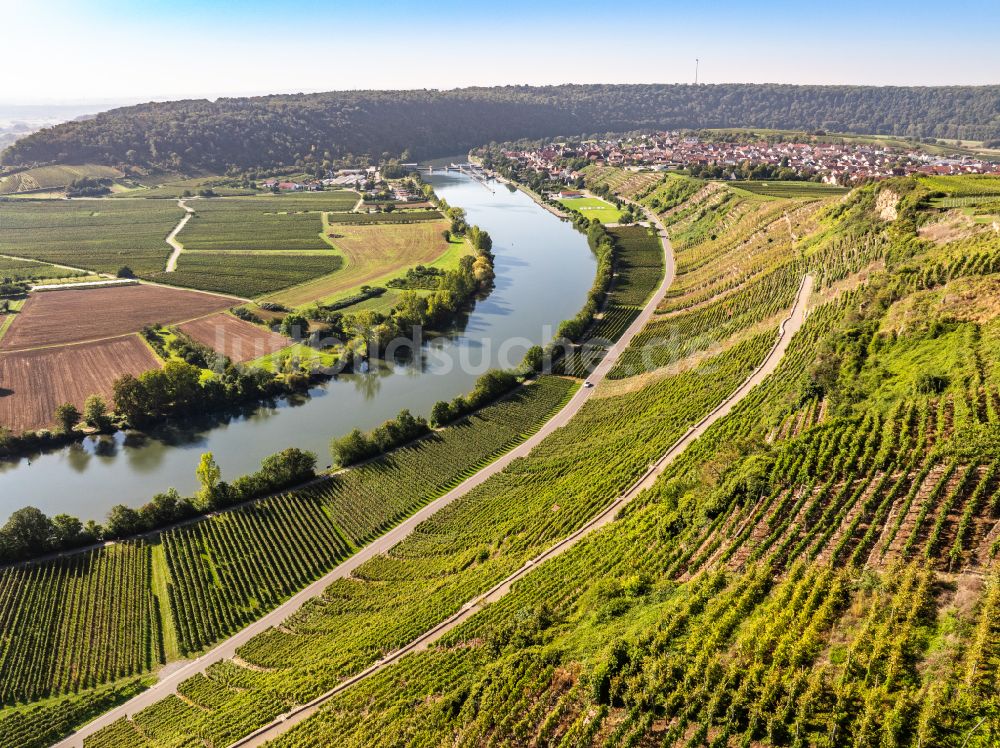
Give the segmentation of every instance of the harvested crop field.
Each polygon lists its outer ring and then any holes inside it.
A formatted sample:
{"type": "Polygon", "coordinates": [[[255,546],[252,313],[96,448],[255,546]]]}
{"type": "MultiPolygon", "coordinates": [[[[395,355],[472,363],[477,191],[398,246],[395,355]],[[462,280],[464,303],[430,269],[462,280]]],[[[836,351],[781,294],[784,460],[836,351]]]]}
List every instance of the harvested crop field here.
{"type": "Polygon", "coordinates": [[[137,332],[147,325],[156,323],[171,324],[193,319],[222,310],[234,304],[233,299],[203,293],[148,285],[53,291],[32,294],[0,343],[0,350],[8,351],[102,339],[137,332]]]}
{"type": "Polygon", "coordinates": [[[63,347],[0,354],[0,425],[16,432],[37,429],[52,425],[55,408],[69,401],[81,410],[87,397],[98,393],[110,400],[113,382],[126,373],[137,375],[151,369],[159,368],[159,362],[147,345],[136,335],[116,339],[63,347]]]}
{"type": "Polygon", "coordinates": [[[217,314],[180,325],[178,329],[203,345],[207,346],[226,356],[237,363],[243,363],[278,351],[292,344],[291,340],[279,334],[272,332],[261,326],[244,321],[227,314],[217,314]]]}

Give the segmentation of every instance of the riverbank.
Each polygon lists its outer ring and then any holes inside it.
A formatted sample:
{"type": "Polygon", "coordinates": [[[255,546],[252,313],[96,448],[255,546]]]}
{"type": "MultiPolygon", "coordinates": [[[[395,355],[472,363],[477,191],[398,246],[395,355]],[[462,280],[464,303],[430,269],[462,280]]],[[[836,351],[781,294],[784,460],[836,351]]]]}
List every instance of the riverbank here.
{"type": "Polygon", "coordinates": [[[597,264],[583,237],[568,223],[555,220],[522,193],[497,190],[495,195],[468,177],[455,172],[431,175],[437,195],[466,210],[468,223],[480,226],[492,236],[496,278],[489,298],[480,299],[440,336],[419,340],[411,355],[396,357],[363,371],[342,374],[331,380],[313,382],[303,395],[263,402],[260,406],[221,414],[219,419],[172,424],[148,439],[120,433],[109,437],[85,437],[76,444],[0,465],[0,516],[4,517],[29,502],[50,516],[63,513],[100,521],[115,503],[138,507],[156,493],[175,487],[184,496],[198,490],[195,468],[202,452],[213,452],[226,478],[255,471],[264,457],[289,444],[325,456],[330,439],[357,427],[367,432],[407,408],[415,414],[429,415],[434,403],[470,391],[479,375],[491,368],[507,368],[518,363],[529,346],[547,344],[560,321],[574,316],[585,302],[597,264]],[[553,278],[560,279],[554,293],[553,278]]]}
{"type": "Polygon", "coordinates": [[[506,186],[512,186],[529,197],[540,207],[552,214],[562,219],[569,219],[572,217],[568,213],[557,208],[547,201],[540,195],[525,185],[509,179],[495,171],[482,167],[482,161],[481,157],[476,156],[470,152],[468,156],[469,161],[481,167],[488,178],[506,186]]]}
{"type": "MultiPolygon", "coordinates": [[[[86,738],[122,718],[129,718],[163,698],[175,693],[182,682],[207,669],[219,661],[235,657],[238,649],[259,633],[280,625],[283,621],[325,590],[335,580],[348,578],[365,562],[388,551],[410,535],[421,523],[503,470],[516,460],[526,456],[554,432],[567,424],[595,393],[595,387],[580,387],[560,409],[555,413],[529,438],[465,480],[452,490],[428,504],[370,543],[267,615],[245,628],[194,661],[171,673],[148,690],[103,715],[57,745],[61,748],[80,748],[86,738]]],[[[666,271],[659,285],[639,314],[613,346],[590,378],[594,386],[601,382],[640,331],[652,317],[673,281],[675,263],[669,241],[665,234],[661,234],[666,271]]],[[[328,699],[328,693],[234,745],[257,745],[276,734],[271,732],[279,722],[307,712],[312,706],[328,699]]],[[[373,667],[381,667],[389,663],[383,659],[373,667]]],[[[366,671],[356,679],[370,674],[366,671]]]]}

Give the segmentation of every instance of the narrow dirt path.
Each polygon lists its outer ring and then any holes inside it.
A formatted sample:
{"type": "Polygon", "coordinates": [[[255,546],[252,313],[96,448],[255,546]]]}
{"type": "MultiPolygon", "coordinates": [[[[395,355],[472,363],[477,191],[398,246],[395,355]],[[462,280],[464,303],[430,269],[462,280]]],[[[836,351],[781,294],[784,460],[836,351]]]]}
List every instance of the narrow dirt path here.
{"type": "Polygon", "coordinates": [[[426,649],[443,636],[476,614],[483,606],[495,602],[507,594],[515,583],[540,565],[564,552],[590,534],[613,521],[624,506],[645,490],[651,487],[670,464],[695,440],[726,415],[756,386],[776,370],[792,338],[805,321],[807,303],[813,284],[812,276],[805,276],[800,286],[793,309],[780,326],[776,342],[761,364],[733,393],[690,429],[635,483],[603,511],[578,530],[523,566],[486,592],[463,605],[462,609],[405,646],[397,650],[310,702],[278,717],[275,721],[243,739],[231,744],[230,748],[248,748],[262,746],[314,715],[324,703],[359,682],[387,668],[410,653],[426,649]]]}
{"type": "Polygon", "coordinates": [[[588,378],[595,387],[582,387],[534,435],[417,512],[366,546],[322,577],[306,587],[266,615],[219,644],[203,655],[162,676],[158,683],[91,722],[72,735],[56,744],[57,748],[82,748],[85,739],[121,718],[132,716],[176,691],[178,684],[199,673],[203,673],[214,663],[235,657],[238,649],[256,635],[279,625],[311,599],[320,595],[333,581],[350,577],[356,569],[371,559],[388,551],[407,537],[426,519],[503,470],[514,461],[525,456],[549,435],[566,424],[590,398],[634,337],[652,317],[673,281],[675,264],[672,250],[665,230],[655,215],[647,214],[658,228],[665,255],[665,271],[659,287],[647,302],[643,310],[588,378]]]}
{"type": "Polygon", "coordinates": [[[166,243],[172,247],[173,251],[168,260],[166,265],[165,272],[175,272],[178,260],[180,255],[183,251],[183,246],[177,241],[176,237],[183,229],[195,212],[194,209],[187,205],[185,199],[178,199],[177,203],[179,207],[185,210],[185,214],[166,238],[166,243]]]}

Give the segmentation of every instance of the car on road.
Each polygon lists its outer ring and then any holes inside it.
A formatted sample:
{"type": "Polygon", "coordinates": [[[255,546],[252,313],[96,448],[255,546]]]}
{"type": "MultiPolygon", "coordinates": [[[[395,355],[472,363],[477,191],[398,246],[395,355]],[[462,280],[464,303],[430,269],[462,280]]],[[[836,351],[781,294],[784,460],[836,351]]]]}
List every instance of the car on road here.
{"type": "Polygon", "coordinates": [[[583,386],[586,388],[591,388],[594,386],[592,382],[588,381],[585,381],[583,386]]]}

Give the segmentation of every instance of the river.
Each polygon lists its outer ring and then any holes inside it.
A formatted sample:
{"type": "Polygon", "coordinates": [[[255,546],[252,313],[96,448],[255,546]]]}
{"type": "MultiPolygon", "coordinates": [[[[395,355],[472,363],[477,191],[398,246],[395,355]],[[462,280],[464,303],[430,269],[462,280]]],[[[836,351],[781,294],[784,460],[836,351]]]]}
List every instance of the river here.
{"type": "Polygon", "coordinates": [[[434,402],[468,392],[481,372],[508,361],[518,362],[528,344],[548,343],[560,321],[577,314],[595,277],[596,261],[583,235],[533,202],[527,195],[495,182],[484,185],[461,173],[437,173],[424,177],[449,204],[465,208],[469,222],[486,229],[494,240],[496,283],[488,297],[477,302],[460,327],[447,336],[426,342],[416,360],[378,367],[366,374],[342,376],[310,390],[310,397],[285,400],[207,424],[186,424],[152,436],[114,434],[15,462],[0,463],[0,519],[22,506],[33,505],[51,516],[63,512],[87,519],[103,520],[110,506],[122,503],[138,507],[156,493],[175,486],[183,495],[196,491],[195,469],[202,452],[213,452],[227,480],[256,470],[264,457],[291,445],[316,452],[321,468],[329,462],[328,441],[355,428],[370,429],[405,408],[426,416],[434,402]],[[504,342],[517,339],[523,343],[504,347],[504,342]]]}

